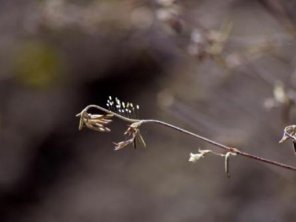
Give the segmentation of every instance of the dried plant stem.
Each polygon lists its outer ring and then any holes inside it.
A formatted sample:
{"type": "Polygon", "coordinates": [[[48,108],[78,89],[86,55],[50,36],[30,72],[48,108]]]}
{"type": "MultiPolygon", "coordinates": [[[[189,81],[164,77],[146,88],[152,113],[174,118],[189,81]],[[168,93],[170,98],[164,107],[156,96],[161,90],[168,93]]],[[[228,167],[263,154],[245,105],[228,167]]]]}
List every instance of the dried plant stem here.
{"type": "Polygon", "coordinates": [[[176,126],[162,121],[156,120],[141,120],[143,125],[143,123],[153,123],[161,125],[178,131],[179,132],[183,133],[196,138],[200,140],[204,141],[217,147],[226,150],[224,151],[235,153],[242,156],[269,164],[287,169],[296,171],[296,167],[285,164],[271,160],[254,155],[241,151],[239,149],[231,147],[225,145],[212,140],[206,137],[197,134],[176,126]]]}
{"type": "MultiPolygon", "coordinates": [[[[296,171],[296,167],[279,162],[264,158],[245,152],[239,150],[239,149],[232,147],[230,147],[212,140],[208,138],[176,126],[159,120],[150,119],[144,120],[146,119],[135,119],[126,117],[114,112],[97,105],[89,105],[81,112],[86,111],[91,108],[94,108],[109,114],[112,114],[113,116],[130,123],[136,123],[136,122],[140,123],[139,125],[147,124],[151,123],[153,124],[157,124],[168,128],[173,129],[181,133],[183,133],[203,141],[208,143],[214,146],[224,150],[228,152],[234,153],[241,156],[252,159],[272,165],[290,170],[296,171]]],[[[77,114],[78,117],[81,114],[77,114]]]]}
{"type": "Polygon", "coordinates": [[[115,112],[109,110],[97,105],[92,104],[87,106],[82,110],[83,111],[75,116],[80,116],[82,112],[87,111],[91,108],[94,108],[109,114],[111,114],[116,117],[124,121],[131,123],[142,121],[143,120],[137,119],[129,118],[121,115],[115,112]]]}

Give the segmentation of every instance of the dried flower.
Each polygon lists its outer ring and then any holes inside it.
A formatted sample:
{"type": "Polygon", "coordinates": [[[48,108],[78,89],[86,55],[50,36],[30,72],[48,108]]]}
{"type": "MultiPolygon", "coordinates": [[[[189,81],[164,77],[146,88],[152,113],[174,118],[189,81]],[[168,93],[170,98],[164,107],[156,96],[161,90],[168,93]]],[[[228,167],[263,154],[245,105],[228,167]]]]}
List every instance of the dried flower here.
{"type": "Polygon", "coordinates": [[[90,114],[85,110],[83,110],[83,111],[75,116],[80,117],[79,126],[79,130],[80,130],[85,126],[90,129],[101,132],[110,132],[110,130],[106,125],[113,121],[109,118],[113,117],[113,114],[107,114],[103,115],[95,114],[90,114]]]}
{"type": "Polygon", "coordinates": [[[291,126],[286,126],[284,129],[284,133],[280,141],[278,142],[280,143],[284,142],[289,139],[296,140],[296,125],[289,125],[291,126]]]}
{"type": "Polygon", "coordinates": [[[228,177],[230,177],[229,170],[229,159],[231,155],[234,156],[238,155],[237,154],[233,152],[228,152],[225,154],[220,153],[212,151],[213,150],[203,150],[199,149],[199,153],[190,153],[189,163],[190,162],[196,162],[202,158],[206,157],[204,156],[210,153],[217,156],[224,157],[225,161],[224,163],[225,165],[225,173],[226,173],[228,177]]]}
{"type": "Polygon", "coordinates": [[[202,158],[204,158],[206,154],[210,153],[214,153],[213,152],[212,150],[203,150],[199,149],[199,153],[190,153],[189,163],[190,162],[196,162],[202,158]]]}
{"type": "Polygon", "coordinates": [[[296,125],[290,125],[285,127],[283,135],[280,141],[278,142],[281,143],[282,143],[290,139],[292,140],[294,148],[294,152],[296,153],[296,125]]]}
{"type": "Polygon", "coordinates": [[[123,148],[130,144],[133,144],[133,146],[136,150],[137,144],[137,140],[141,142],[145,148],[146,146],[146,144],[140,132],[139,126],[140,127],[142,123],[143,122],[139,121],[131,124],[125,132],[124,135],[128,135],[130,138],[124,141],[118,142],[119,143],[114,143],[115,145],[115,150],[118,150],[123,148]]]}

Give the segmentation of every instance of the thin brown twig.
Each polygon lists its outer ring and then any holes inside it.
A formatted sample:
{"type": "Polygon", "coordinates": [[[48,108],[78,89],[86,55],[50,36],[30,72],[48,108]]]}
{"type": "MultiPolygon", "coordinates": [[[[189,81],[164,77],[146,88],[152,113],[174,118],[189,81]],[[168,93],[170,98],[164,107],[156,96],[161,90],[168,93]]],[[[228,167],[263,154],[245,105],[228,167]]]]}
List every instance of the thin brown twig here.
{"type": "Polygon", "coordinates": [[[281,167],[287,169],[296,171],[296,167],[292,166],[282,163],[264,158],[251,154],[241,151],[239,149],[232,147],[230,147],[212,140],[206,137],[197,134],[176,126],[162,121],[156,120],[142,120],[142,123],[154,123],[162,125],[176,130],[180,132],[191,136],[206,142],[213,145],[217,147],[226,150],[224,151],[235,153],[242,156],[252,159],[267,163],[272,165],[281,167]]]}
{"type": "Polygon", "coordinates": [[[208,138],[192,132],[179,127],[159,120],[149,119],[135,119],[126,117],[114,112],[97,105],[89,105],[84,109],[83,109],[81,113],[80,113],[75,116],[81,116],[82,112],[87,112],[90,108],[94,108],[109,114],[112,114],[113,116],[130,123],[136,123],[136,122],[140,123],[139,126],[145,124],[150,124],[148,123],[156,124],[172,129],[173,129],[181,133],[186,134],[193,137],[208,143],[214,146],[224,150],[227,152],[235,153],[235,154],[251,159],[266,163],[275,166],[290,170],[296,171],[296,167],[279,162],[268,159],[261,157],[245,152],[242,151],[236,148],[225,145],[215,141],[208,138]]]}

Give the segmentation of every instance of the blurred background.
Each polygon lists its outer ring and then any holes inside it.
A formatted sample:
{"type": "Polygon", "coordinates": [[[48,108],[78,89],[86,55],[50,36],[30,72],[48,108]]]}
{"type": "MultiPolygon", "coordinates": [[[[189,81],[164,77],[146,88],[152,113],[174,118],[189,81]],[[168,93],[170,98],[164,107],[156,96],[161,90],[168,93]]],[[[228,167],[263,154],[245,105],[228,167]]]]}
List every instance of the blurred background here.
{"type": "Polygon", "coordinates": [[[194,164],[188,162],[189,153],[213,147],[168,129],[152,125],[144,126],[141,130],[149,149],[139,148],[135,150],[131,147],[115,152],[113,142],[122,141],[127,124],[118,120],[111,124],[111,133],[100,133],[85,129],[79,132],[76,114],[89,104],[96,104],[104,106],[109,95],[140,105],[139,118],[154,118],[175,124],[228,145],[237,147],[245,151],[289,164],[296,165],[292,144],[278,144],[284,126],[295,123],[296,55],[296,1],[256,0],[185,0],[181,1],[167,0],[37,0],[16,1],[0,0],[0,210],[0,222],[37,222],[160,221],[164,222],[195,221],[228,221],[245,222],[296,221],[296,176],[294,172],[238,157],[231,157],[231,179],[227,178],[224,172],[224,159],[214,156],[209,156],[194,164]]]}

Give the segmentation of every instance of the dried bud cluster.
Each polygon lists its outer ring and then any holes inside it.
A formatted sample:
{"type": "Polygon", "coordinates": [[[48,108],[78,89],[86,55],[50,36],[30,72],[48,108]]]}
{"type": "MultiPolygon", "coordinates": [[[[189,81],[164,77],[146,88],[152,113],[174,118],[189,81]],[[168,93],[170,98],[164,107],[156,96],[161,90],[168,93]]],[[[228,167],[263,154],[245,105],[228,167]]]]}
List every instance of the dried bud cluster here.
{"type": "Polygon", "coordinates": [[[113,118],[113,114],[104,114],[106,115],[92,114],[86,112],[88,111],[83,110],[83,111],[75,116],[80,117],[79,126],[79,130],[80,130],[85,126],[90,129],[101,132],[110,132],[110,130],[106,125],[113,121],[109,118],[113,118]]]}
{"type": "Polygon", "coordinates": [[[138,105],[134,105],[129,102],[125,103],[120,101],[116,96],[114,101],[110,95],[107,101],[107,106],[110,111],[96,105],[92,105],[88,106],[78,114],[75,116],[80,117],[79,126],[80,131],[84,126],[92,130],[103,132],[109,132],[111,131],[106,125],[113,121],[110,118],[115,117],[125,120],[131,121],[133,122],[123,134],[128,136],[128,139],[114,144],[115,144],[115,150],[122,149],[132,143],[134,148],[138,147],[137,146],[137,140],[142,143],[145,148],[146,145],[139,128],[143,122],[135,119],[129,119],[130,116],[140,109],[138,105]],[[97,114],[91,114],[87,112],[89,108],[96,108],[102,111],[108,113],[103,115],[97,114]],[[123,116],[126,114],[128,117],[123,116]]]}

